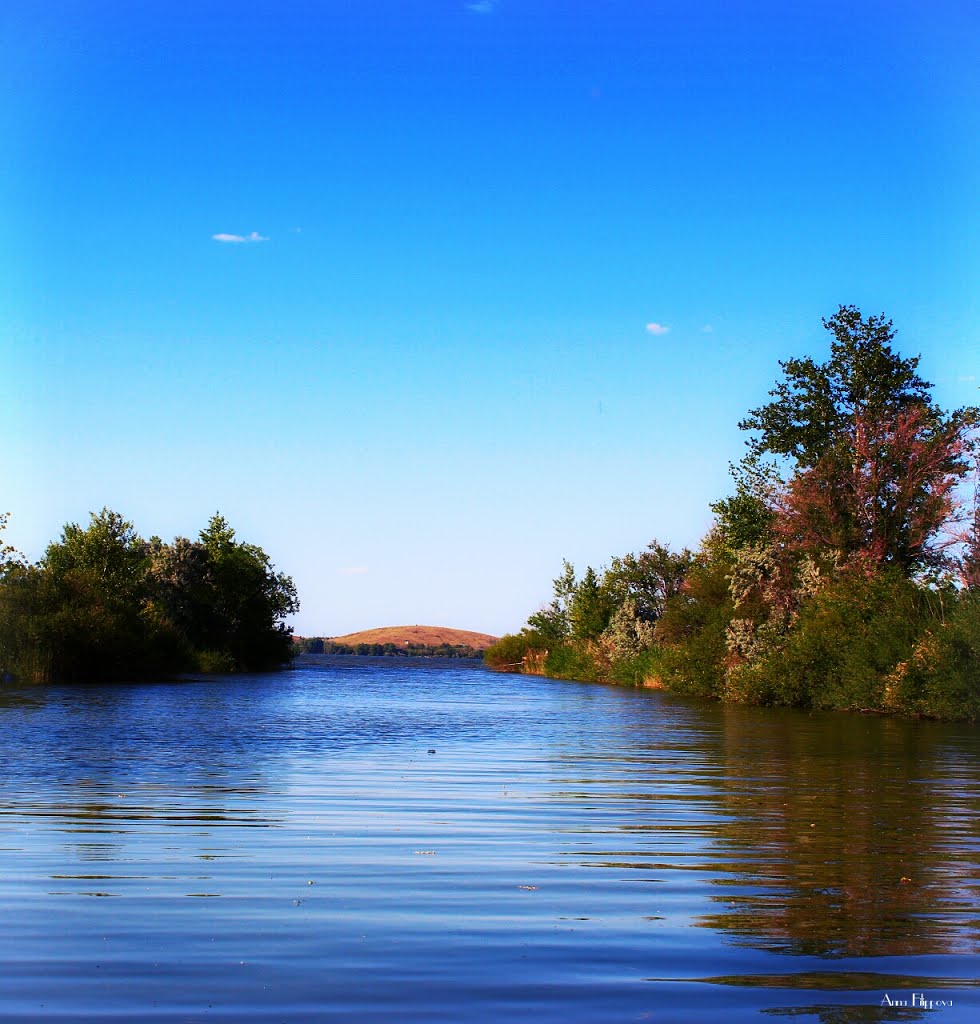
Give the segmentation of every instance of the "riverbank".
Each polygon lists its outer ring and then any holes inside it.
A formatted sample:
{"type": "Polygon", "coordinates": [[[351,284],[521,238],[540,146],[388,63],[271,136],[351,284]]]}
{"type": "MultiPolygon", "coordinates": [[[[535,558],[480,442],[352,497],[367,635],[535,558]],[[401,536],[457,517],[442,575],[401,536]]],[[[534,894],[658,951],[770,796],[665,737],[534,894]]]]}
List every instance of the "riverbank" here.
{"type": "Polygon", "coordinates": [[[667,613],[651,632],[650,645],[641,650],[619,651],[608,635],[592,640],[569,640],[548,645],[532,628],[507,636],[484,653],[485,665],[496,671],[660,690],[678,695],[711,699],[724,703],[866,713],[973,723],[980,720],[980,598],[971,594],[947,596],[947,608],[937,613],[937,595],[909,594],[914,584],[893,577],[890,581],[866,580],[862,600],[843,601],[840,591],[855,587],[849,580],[830,585],[799,610],[790,629],[762,640],[750,659],[732,650],[737,624],[720,614],[697,630],[679,632],[667,613]]]}
{"type": "Polygon", "coordinates": [[[893,346],[895,331],[883,314],[863,317],[855,306],[843,306],[822,324],[831,336],[829,359],[819,364],[810,356],[779,361],[782,374],[765,403],[749,411],[738,427],[749,432],[748,453],[732,470],[734,493],[710,504],[713,523],[696,550],[674,550],[658,541],[580,576],[568,560],[554,583],[553,600],[528,618],[525,627],[486,652],[492,668],[541,670],[547,676],[649,686],[728,703],[881,713],[913,717],[976,721],[980,713],[980,408],[943,411],[930,398],[931,385],[918,375],[918,356],[902,357],[893,346]]]}

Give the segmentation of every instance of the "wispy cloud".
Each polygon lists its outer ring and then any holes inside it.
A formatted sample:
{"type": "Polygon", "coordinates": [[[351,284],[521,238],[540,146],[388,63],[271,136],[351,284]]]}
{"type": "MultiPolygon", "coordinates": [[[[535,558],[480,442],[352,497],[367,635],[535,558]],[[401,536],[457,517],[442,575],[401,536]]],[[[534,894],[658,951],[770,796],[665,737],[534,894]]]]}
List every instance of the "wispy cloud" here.
{"type": "Polygon", "coordinates": [[[972,382],[976,380],[976,376],[972,374],[970,375],[961,375],[957,378],[959,382],[972,382]]]}
{"type": "Polygon", "coordinates": [[[714,327],[710,324],[705,324],[702,328],[702,333],[709,334],[714,333],[714,327]]]}
{"type": "Polygon", "coordinates": [[[646,331],[650,334],[656,336],[666,335],[670,331],[670,327],[656,322],[651,322],[646,324],[646,331]]]}
{"type": "Polygon", "coordinates": [[[226,243],[242,243],[263,242],[269,240],[269,238],[261,235],[256,231],[252,231],[249,235],[240,235],[228,233],[218,233],[211,236],[213,240],[226,243]]]}
{"type": "Polygon", "coordinates": [[[360,575],[368,573],[369,571],[368,567],[362,566],[355,566],[351,567],[341,567],[336,570],[339,574],[346,575],[360,575]]]}
{"type": "Polygon", "coordinates": [[[497,0],[475,0],[466,4],[466,9],[472,12],[480,14],[492,14],[497,6],[497,0]]]}

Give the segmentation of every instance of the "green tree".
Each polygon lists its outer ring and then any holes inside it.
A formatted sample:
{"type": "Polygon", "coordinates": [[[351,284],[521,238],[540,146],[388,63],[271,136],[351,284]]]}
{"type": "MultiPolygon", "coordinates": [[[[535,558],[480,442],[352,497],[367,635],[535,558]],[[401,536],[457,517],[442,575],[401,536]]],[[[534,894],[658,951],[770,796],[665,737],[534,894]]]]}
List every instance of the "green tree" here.
{"type": "Polygon", "coordinates": [[[166,625],[151,614],[148,580],[149,546],[136,532],[132,523],[106,508],[92,515],[88,527],[66,524],[59,541],[50,544],[36,570],[29,575],[31,631],[35,644],[48,653],[47,662],[51,676],[64,680],[120,679],[153,676],[166,669],[174,657],[175,639],[166,625]]]}
{"type": "MultiPolygon", "coordinates": [[[[22,664],[28,652],[37,648],[33,643],[30,628],[32,621],[32,576],[35,571],[29,566],[21,553],[0,537],[0,677],[12,672],[22,664]]],[[[2,513],[0,517],[0,536],[6,528],[10,513],[2,513]]]]}
{"type": "Polygon", "coordinates": [[[751,411],[738,427],[757,434],[748,444],[754,456],[770,455],[789,457],[800,467],[812,467],[823,457],[835,451],[852,430],[855,416],[860,414],[867,420],[887,419],[913,408],[924,408],[934,415],[939,413],[929,402],[930,385],[917,374],[919,357],[903,358],[891,348],[895,335],[892,322],[882,314],[864,319],[854,305],[841,306],[831,319],[823,319],[823,325],[832,335],[830,359],[819,364],[809,357],[779,361],[785,377],[769,393],[774,400],[751,411]]]}
{"type": "MultiPolygon", "coordinates": [[[[795,470],[787,484],[761,497],[773,516],[769,528],[789,551],[858,558],[876,565],[895,565],[908,574],[937,564],[942,559],[942,546],[936,543],[940,531],[949,523],[955,507],[954,486],[967,470],[965,455],[977,409],[963,409],[947,415],[930,401],[930,385],[918,375],[918,357],[902,358],[893,348],[893,324],[882,315],[863,318],[854,306],[843,306],[823,325],[832,335],[830,359],[820,365],[810,357],[781,362],[785,377],[770,393],[773,401],[752,411],[739,427],[756,433],[749,443],[751,459],[758,468],[766,455],[792,460],[795,470]]],[[[749,488],[716,508],[722,517],[751,532],[753,517],[737,504],[753,494],[749,488]]]]}
{"type": "Polygon", "coordinates": [[[149,575],[151,598],[160,615],[168,620],[190,646],[208,646],[207,639],[218,637],[220,628],[216,620],[211,591],[209,553],[203,544],[178,536],[171,544],[165,544],[157,538],[151,538],[149,575]]]}
{"type": "Polygon", "coordinates": [[[653,623],[662,615],[667,602],[681,590],[694,562],[694,555],[686,548],[676,552],[654,539],[639,555],[631,553],[613,558],[603,577],[602,585],[615,606],[622,607],[625,602],[632,600],[635,606],[635,617],[644,622],[653,623]]]}
{"type": "Polygon", "coordinates": [[[237,670],[261,670],[273,667],[289,660],[293,655],[291,629],[284,625],[284,618],[298,610],[299,603],[295,586],[291,578],[275,571],[266,553],[255,545],[237,542],[234,531],[223,517],[216,513],[199,536],[207,558],[206,585],[203,595],[207,610],[199,616],[200,630],[194,637],[195,646],[226,652],[237,670]]]}
{"type": "Polygon", "coordinates": [[[716,518],[715,541],[733,555],[746,547],[765,546],[771,541],[775,518],[774,503],[782,482],[774,465],[764,460],[761,455],[750,453],[736,465],[730,465],[730,471],[735,483],[735,494],[709,505],[716,518]]]}
{"type": "Polygon", "coordinates": [[[577,585],[572,596],[569,609],[569,618],[572,637],[579,640],[595,640],[606,628],[615,609],[615,605],[608,590],[602,587],[598,576],[592,567],[588,567],[582,579],[577,585]]]}
{"type": "MultiPolygon", "coordinates": [[[[18,550],[8,543],[0,536],[0,574],[11,564],[24,564],[24,557],[18,550]]],[[[6,530],[9,519],[9,513],[0,513],[0,535],[6,530]]]]}
{"type": "Polygon", "coordinates": [[[553,581],[553,598],[549,605],[532,614],[527,621],[527,629],[538,637],[547,648],[565,642],[571,634],[570,610],[577,586],[574,566],[564,559],[562,574],[553,581]]]}

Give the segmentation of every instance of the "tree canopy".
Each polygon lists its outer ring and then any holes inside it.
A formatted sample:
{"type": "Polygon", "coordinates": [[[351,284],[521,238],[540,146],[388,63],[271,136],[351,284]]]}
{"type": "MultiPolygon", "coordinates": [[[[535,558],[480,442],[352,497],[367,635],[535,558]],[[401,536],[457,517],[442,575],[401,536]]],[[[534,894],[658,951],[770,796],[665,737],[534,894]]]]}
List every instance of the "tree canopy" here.
{"type": "MultiPolygon", "coordinates": [[[[968,471],[969,434],[976,417],[972,408],[945,413],[931,402],[931,386],[918,375],[919,356],[904,358],[891,347],[895,334],[892,322],[883,315],[863,317],[855,306],[843,306],[822,324],[832,335],[830,358],[821,364],[808,357],[780,362],[784,377],[769,394],[774,400],[751,411],[739,426],[754,433],[746,466],[753,467],[757,480],[766,455],[790,459],[793,464],[789,479],[763,493],[756,487],[754,513],[791,549],[898,566],[905,573],[940,564],[945,540],[939,536],[954,512],[956,484],[968,471]]],[[[735,515],[736,522],[752,524],[752,503],[745,500],[752,488],[738,486],[735,497],[715,505],[717,513],[735,515]]],[[[769,463],[770,484],[777,480],[769,463]]]]}
{"type": "Polygon", "coordinates": [[[697,552],[674,552],[654,541],[644,553],[613,558],[608,569],[577,579],[567,561],[550,606],[530,617],[527,628],[485,652],[488,665],[565,677],[643,683],[686,694],[732,701],[891,712],[947,718],[980,718],[980,486],[976,408],[945,412],[933,403],[931,386],[918,373],[919,358],[898,354],[893,323],[883,315],[864,317],[855,306],[841,306],[823,325],[831,335],[829,358],[822,362],[808,356],[781,361],[782,377],[769,393],[770,401],[751,410],[739,426],[751,434],[746,458],[733,468],[735,492],[711,505],[716,520],[697,552]],[[974,473],[972,495],[964,478],[974,473]]]}
{"type": "Polygon", "coordinates": [[[757,434],[749,443],[753,454],[791,457],[801,468],[811,467],[831,452],[849,431],[857,415],[869,422],[893,418],[898,414],[919,407],[934,415],[938,412],[929,402],[931,386],[918,375],[919,356],[903,358],[891,347],[895,336],[893,324],[884,314],[863,318],[855,305],[841,306],[833,316],[821,322],[832,335],[830,358],[819,364],[810,357],[792,358],[780,362],[784,377],[769,393],[773,401],[750,411],[738,427],[757,434]]]}
{"type": "Polygon", "coordinates": [[[295,587],[290,577],[277,573],[260,547],[236,542],[233,529],[217,514],[195,542],[178,537],[169,545],[156,538],[144,540],[128,520],[108,509],[92,514],[88,527],[66,524],[59,540],[50,544],[38,564],[10,563],[0,578],[0,667],[29,679],[80,681],[158,677],[186,670],[262,670],[285,663],[292,654],[291,631],[282,620],[299,607],[295,587]]]}

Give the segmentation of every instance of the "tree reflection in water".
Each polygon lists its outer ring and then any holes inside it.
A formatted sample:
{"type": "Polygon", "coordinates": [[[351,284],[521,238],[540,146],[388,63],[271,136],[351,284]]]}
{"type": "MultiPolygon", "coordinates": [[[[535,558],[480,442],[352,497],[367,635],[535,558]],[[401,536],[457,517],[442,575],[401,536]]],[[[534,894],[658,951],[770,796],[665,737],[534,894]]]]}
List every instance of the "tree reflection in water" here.
{"type": "Polygon", "coordinates": [[[762,1009],[761,1013],[775,1017],[805,1017],[823,1024],[876,1024],[882,1022],[922,1020],[928,1011],[916,1008],[869,1005],[855,1006],[813,1005],[801,1007],[762,1009]]]}
{"type": "MultiPolygon", "coordinates": [[[[716,880],[728,891],[711,896],[719,911],[701,917],[698,924],[735,935],[739,941],[767,951],[825,957],[916,955],[968,951],[976,946],[975,891],[978,798],[970,735],[960,729],[926,723],[836,715],[765,714],[756,709],[723,708],[724,770],[720,782],[726,819],[718,825],[717,853],[723,853],[730,876],[716,880]]],[[[893,1017],[829,1017],[825,1020],[904,1019],[893,1017]]]]}

